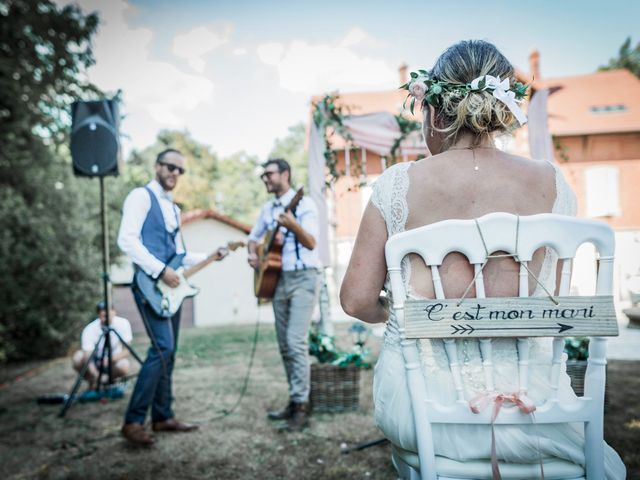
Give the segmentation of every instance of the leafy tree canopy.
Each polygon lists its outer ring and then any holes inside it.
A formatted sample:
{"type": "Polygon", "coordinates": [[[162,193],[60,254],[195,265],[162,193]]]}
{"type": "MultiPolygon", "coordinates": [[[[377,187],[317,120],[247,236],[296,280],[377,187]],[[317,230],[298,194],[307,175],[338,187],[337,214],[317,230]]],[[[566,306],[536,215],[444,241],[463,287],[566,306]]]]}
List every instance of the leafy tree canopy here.
{"type": "Polygon", "coordinates": [[[616,57],[610,59],[608,64],[599,68],[599,70],[626,69],[632,72],[636,77],[640,78],[640,41],[632,48],[631,38],[629,35],[620,48],[618,54],[616,57]]]}
{"type": "Polygon", "coordinates": [[[48,0],[11,0],[0,3],[0,137],[4,140],[0,156],[0,270],[0,277],[6,280],[0,290],[0,360],[53,356],[64,352],[92,311],[100,283],[100,251],[94,247],[99,226],[91,222],[96,213],[95,191],[88,183],[72,177],[68,152],[61,146],[67,141],[69,122],[68,111],[72,100],[94,98],[100,93],[86,81],[83,72],[92,63],[91,38],[98,24],[96,15],[85,15],[74,5],[60,8],[48,0]]]}
{"type": "Polygon", "coordinates": [[[282,138],[276,139],[274,146],[269,156],[271,158],[282,158],[286,160],[290,163],[292,170],[292,174],[293,186],[304,186],[308,192],[308,154],[305,150],[304,145],[306,133],[305,125],[301,122],[289,128],[288,135],[282,138]]]}

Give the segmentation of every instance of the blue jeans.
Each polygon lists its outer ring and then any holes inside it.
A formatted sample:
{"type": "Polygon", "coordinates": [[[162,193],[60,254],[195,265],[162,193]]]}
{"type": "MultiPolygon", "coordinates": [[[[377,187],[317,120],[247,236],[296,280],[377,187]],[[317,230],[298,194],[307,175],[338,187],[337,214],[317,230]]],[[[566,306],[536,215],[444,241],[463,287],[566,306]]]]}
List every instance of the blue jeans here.
{"type": "Polygon", "coordinates": [[[177,345],[181,310],[178,310],[172,318],[163,318],[156,314],[134,285],[132,289],[135,300],[151,342],[146,358],[140,370],[125,417],[125,423],[144,423],[149,406],[151,406],[151,417],[154,422],[161,421],[175,417],[171,408],[172,400],[172,373],[177,345]]]}

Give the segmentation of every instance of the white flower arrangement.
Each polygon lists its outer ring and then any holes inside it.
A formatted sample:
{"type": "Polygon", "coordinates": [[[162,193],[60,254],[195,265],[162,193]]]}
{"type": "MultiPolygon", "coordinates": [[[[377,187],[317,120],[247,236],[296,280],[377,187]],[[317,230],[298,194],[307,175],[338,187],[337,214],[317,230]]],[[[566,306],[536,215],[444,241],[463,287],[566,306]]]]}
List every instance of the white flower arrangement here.
{"type": "Polygon", "coordinates": [[[489,75],[483,75],[466,84],[458,84],[440,81],[430,78],[427,70],[418,70],[418,72],[410,72],[411,80],[399,88],[408,91],[407,99],[411,96],[410,110],[413,115],[416,101],[421,104],[425,102],[434,106],[438,106],[441,100],[440,95],[446,91],[458,96],[463,96],[475,91],[491,91],[494,97],[506,105],[521,125],[526,122],[526,116],[518,105],[527,95],[528,86],[516,81],[511,87],[509,79],[503,79],[489,75]]]}

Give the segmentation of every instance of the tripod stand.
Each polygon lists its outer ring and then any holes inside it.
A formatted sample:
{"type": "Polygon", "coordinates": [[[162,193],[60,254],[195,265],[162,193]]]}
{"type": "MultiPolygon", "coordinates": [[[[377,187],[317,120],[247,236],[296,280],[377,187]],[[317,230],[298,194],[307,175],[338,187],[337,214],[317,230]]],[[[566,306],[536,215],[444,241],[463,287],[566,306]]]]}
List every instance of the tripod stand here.
{"type": "Polygon", "coordinates": [[[98,375],[96,387],[96,392],[100,392],[101,387],[111,386],[114,382],[113,373],[113,361],[111,339],[111,331],[115,334],[123,345],[141,365],[142,360],[132,348],[111,325],[111,281],[108,273],[109,267],[109,246],[107,216],[105,205],[104,177],[100,176],[100,201],[102,232],[103,270],[103,290],[106,321],[102,328],[102,332],[91,354],[83,365],[70,392],[65,398],[64,404],[58,416],[63,417],[76,399],[75,397],[90,364],[95,359],[103,338],[104,342],[98,365],[98,375]],[[102,381],[106,362],[107,382],[102,381]]]}

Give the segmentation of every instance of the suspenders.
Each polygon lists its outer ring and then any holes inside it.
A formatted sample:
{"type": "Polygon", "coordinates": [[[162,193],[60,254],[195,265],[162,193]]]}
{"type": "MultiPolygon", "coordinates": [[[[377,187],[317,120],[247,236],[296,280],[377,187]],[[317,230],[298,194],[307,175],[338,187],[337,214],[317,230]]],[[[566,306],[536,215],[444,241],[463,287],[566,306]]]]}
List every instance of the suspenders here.
{"type": "MultiPolygon", "coordinates": [[[[295,266],[295,270],[306,270],[307,268],[306,264],[301,260],[300,253],[300,244],[296,236],[294,234],[293,237],[295,248],[296,259],[295,266]]],[[[284,242],[286,243],[287,238],[292,232],[288,229],[284,235],[284,242]]],[[[277,207],[276,202],[272,202],[272,221],[273,219],[273,210],[277,207]]],[[[291,210],[294,217],[297,221],[297,218],[295,210],[291,210]]]]}

